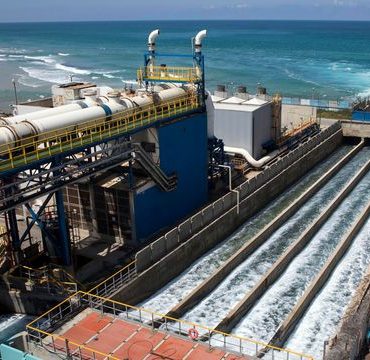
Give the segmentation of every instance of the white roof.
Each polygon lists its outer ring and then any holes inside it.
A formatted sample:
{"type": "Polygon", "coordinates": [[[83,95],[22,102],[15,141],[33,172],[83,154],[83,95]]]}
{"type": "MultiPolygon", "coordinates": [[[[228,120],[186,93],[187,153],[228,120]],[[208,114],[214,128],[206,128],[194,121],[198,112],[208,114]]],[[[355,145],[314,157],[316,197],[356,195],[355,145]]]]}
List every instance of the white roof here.
{"type": "Polygon", "coordinates": [[[228,110],[237,111],[248,112],[252,112],[260,108],[260,106],[239,104],[238,103],[236,104],[220,102],[218,103],[214,103],[214,106],[216,110],[228,110]]]}
{"type": "Polygon", "coordinates": [[[248,100],[242,103],[244,104],[260,106],[264,105],[268,103],[268,101],[258,98],[253,98],[249,100],[248,100]]]}
{"type": "Polygon", "coordinates": [[[221,101],[222,103],[233,104],[240,104],[244,102],[245,100],[246,99],[242,99],[234,96],[233,97],[227,98],[221,101]]]}
{"type": "Polygon", "coordinates": [[[225,98],[214,95],[211,95],[212,100],[215,104],[215,102],[219,102],[225,99],[225,98]]]}

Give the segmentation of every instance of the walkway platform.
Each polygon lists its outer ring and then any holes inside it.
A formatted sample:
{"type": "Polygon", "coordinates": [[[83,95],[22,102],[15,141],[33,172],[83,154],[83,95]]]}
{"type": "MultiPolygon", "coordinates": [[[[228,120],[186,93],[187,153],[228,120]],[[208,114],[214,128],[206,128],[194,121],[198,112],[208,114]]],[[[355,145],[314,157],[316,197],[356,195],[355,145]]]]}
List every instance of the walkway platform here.
{"type": "Polygon", "coordinates": [[[254,359],[264,350],[264,360],[313,360],[313,358],[290,350],[273,347],[260,342],[231,334],[223,333],[214,329],[155,313],[149,310],[129,305],[88,293],[80,292],[74,294],[27,325],[28,341],[29,348],[34,349],[33,353],[43,359],[103,360],[152,360],[156,359],[179,360],[250,360],[254,359]],[[192,339],[189,334],[193,335],[192,339]]]}
{"type": "Polygon", "coordinates": [[[194,360],[198,359],[207,360],[223,360],[252,359],[251,357],[244,356],[240,356],[226,352],[220,349],[207,346],[179,336],[173,335],[157,330],[153,330],[142,325],[134,323],[104,314],[102,315],[94,310],[89,312],[81,319],[76,322],[72,320],[73,325],[68,329],[57,334],[68,341],[59,338],[54,341],[54,346],[60,351],[70,352],[72,355],[77,349],[77,344],[85,345],[89,350],[82,348],[77,350],[82,358],[91,359],[91,350],[96,351],[96,360],[106,359],[106,355],[110,355],[112,359],[141,359],[150,360],[159,359],[194,360]]]}

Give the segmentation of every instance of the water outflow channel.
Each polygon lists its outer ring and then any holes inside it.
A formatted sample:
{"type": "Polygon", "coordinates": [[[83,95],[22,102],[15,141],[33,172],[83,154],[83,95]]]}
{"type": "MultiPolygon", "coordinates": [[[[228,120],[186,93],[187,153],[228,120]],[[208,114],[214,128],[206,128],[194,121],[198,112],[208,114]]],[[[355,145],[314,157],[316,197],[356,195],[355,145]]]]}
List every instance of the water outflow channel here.
{"type": "MultiPolygon", "coordinates": [[[[347,229],[370,199],[370,194],[366,190],[370,185],[370,173],[368,173],[329,218],[307,245],[293,260],[277,281],[272,285],[238,325],[232,330],[235,334],[268,342],[309,284],[325,262],[347,229]]],[[[243,297],[249,292],[285,251],[319,215],[322,209],[332,201],[370,157],[370,149],[366,148],[362,150],[288,220],[240,265],[223,280],[220,285],[184,316],[186,320],[211,327],[216,326],[243,297]]],[[[348,152],[351,148],[346,146],[341,148],[327,160],[309,173],[298,183],[283,194],[257,215],[245,223],[243,227],[219,246],[208,253],[178,277],[141,305],[145,308],[164,314],[168,312],[181,301],[197,286],[208,277],[243,245],[312,184],[321,175],[348,152]]],[[[370,260],[360,251],[369,242],[364,234],[361,246],[358,240],[364,229],[354,241],[349,253],[356,251],[353,258],[345,257],[320,295],[315,300],[290,339],[288,346],[304,352],[314,351],[318,354],[324,340],[331,335],[340,318],[349,299],[359,281],[367,264],[370,260]],[[339,295],[335,292],[341,292],[341,302],[326,326],[311,307],[319,301],[318,307],[324,312],[325,305],[339,295]],[[349,288],[344,291],[340,287],[338,279],[352,278],[349,288]],[[316,317],[316,327],[311,328],[311,321],[306,322],[307,316],[316,317]],[[329,288],[333,297],[319,299],[329,288]],[[302,335],[307,341],[308,346],[294,346],[302,340],[302,335]],[[359,271],[356,261],[360,256],[363,265],[359,271]],[[356,266],[355,276],[347,268],[356,266]],[[321,345],[312,345],[317,337],[321,345]],[[330,285],[334,278],[338,280],[334,285],[330,285]]]]}
{"type": "MultiPolygon", "coordinates": [[[[352,149],[352,146],[342,146],[325,161],[306,174],[302,180],[286,191],[264,209],[249,220],[231,236],[194,263],[194,264],[148,299],[140,304],[143,308],[152,310],[159,313],[165,314],[181,301],[197,286],[217,269],[247,241],[273,219],[297,197],[306,190],[327,170],[352,149]]],[[[338,175],[338,183],[329,184],[328,194],[333,198],[338,190],[338,184],[345,182],[350,173],[360,167],[365,160],[357,155],[350,164],[346,166],[347,171],[338,175]]],[[[201,323],[207,325],[204,318],[201,323]]]]}
{"type": "Polygon", "coordinates": [[[310,354],[317,359],[321,359],[323,354],[324,341],[329,339],[334,334],[339,323],[351,298],[365,273],[370,261],[370,218],[358,234],[348,251],[336,268],[331,277],[324,287],[311,304],[304,316],[296,327],[294,332],[286,343],[286,347],[310,354]]]}
{"type": "MultiPolygon", "coordinates": [[[[280,324],[291,310],[311,281],[324,264],[346,231],[352,224],[355,220],[357,216],[370,200],[370,192],[366,190],[370,188],[370,173],[368,173],[320,229],[301,253],[292,261],[287,269],[273,286],[269,288],[240,324],[235,328],[233,332],[239,335],[251,338],[256,338],[268,342],[274,334],[280,324]]],[[[361,152],[357,158],[369,157],[370,153],[369,148],[361,152]]],[[[352,258],[351,266],[357,265],[356,258],[352,258]]],[[[343,293],[347,292],[346,288],[342,288],[343,293]]],[[[321,345],[326,338],[320,339],[321,345]]],[[[310,333],[306,333],[305,337],[310,336],[310,333]]]]}

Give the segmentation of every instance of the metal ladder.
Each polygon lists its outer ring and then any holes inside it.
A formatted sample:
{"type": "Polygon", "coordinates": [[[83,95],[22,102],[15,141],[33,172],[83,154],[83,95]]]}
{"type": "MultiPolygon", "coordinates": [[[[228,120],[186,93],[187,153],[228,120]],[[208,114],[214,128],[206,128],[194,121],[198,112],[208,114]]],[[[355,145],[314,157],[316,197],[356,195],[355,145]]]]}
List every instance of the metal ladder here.
{"type": "Polygon", "coordinates": [[[175,175],[167,176],[161,169],[158,165],[156,165],[146,151],[142,148],[140,144],[135,143],[133,146],[134,153],[134,157],[142,167],[157,185],[164,191],[169,192],[175,189],[177,185],[177,176],[175,175]]]}

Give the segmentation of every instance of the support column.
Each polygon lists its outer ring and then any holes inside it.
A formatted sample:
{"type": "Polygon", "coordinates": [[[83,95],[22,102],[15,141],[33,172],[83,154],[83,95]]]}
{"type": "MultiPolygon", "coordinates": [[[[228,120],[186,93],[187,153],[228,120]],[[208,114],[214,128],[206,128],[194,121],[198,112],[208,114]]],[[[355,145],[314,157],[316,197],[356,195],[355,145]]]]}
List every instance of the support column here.
{"type": "Polygon", "coordinates": [[[90,182],[88,188],[89,193],[90,211],[91,220],[92,230],[90,234],[94,237],[99,237],[98,226],[98,224],[96,212],[95,193],[95,189],[94,184],[90,182]]]}
{"type": "Polygon", "coordinates": [[[55,193],[55,195],[57,208],[58,222],[59,235],[60,247],[59,245],[62,264],[66,266],[71,266],[71,249],[70,238],[68,229],[67,225],[67,220],[65,212],[64,202],[63,197],[63,192],[64,191],[60,190],[55,193]]]}

